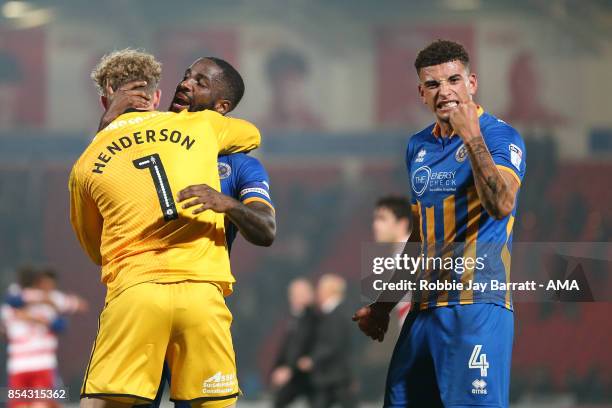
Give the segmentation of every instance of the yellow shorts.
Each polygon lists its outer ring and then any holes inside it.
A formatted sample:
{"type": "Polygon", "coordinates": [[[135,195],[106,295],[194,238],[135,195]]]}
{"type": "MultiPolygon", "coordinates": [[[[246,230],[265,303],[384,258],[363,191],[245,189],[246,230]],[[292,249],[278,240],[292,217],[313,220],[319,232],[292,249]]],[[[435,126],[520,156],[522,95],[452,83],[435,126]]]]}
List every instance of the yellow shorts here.
{"type": "Polygon", "coordinates": [[[141,283],[126,290],[106,304],[100,316],[98,332],[87,369],[80,397],[101,398],[136,404],[149,402],[154,399],[160,383],[164,360],[168,362],[171,373],[171,400],[177,401],[201,402],[204,407],[224,407],[235,403],[239,392],[236,371],[235,359],[230,330],[232,316],[225,303],[220,285],[208,282],[185,281],[176,283],[141,283]]]}

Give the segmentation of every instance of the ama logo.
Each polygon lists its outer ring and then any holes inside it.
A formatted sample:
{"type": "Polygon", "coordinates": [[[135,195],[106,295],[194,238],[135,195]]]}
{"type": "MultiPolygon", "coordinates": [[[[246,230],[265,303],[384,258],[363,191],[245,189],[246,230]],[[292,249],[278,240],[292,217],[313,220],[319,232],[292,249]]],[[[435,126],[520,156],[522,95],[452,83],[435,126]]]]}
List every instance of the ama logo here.
{"type": "Polygon", "coordinates": [[[429,181],[431,177],[431,168],[427,166],[422,166],[413,173],[412,178],[412,188],[416,195],[420,196],[424,193],[427,188],[429,181]]]}

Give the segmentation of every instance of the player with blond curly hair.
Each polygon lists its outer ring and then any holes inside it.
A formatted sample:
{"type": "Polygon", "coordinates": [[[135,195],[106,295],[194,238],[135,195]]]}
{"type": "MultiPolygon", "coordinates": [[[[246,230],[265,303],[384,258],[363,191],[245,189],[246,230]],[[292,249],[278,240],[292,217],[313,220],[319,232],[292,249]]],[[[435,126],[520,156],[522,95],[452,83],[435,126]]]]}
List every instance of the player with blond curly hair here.
{"type": "Polygon", "coordinates": [[[239,392],[234,355],[230,332],[231,315],[222,298],[231,292],[234,279],[231,273],[225,239],[223,213],[205,210],[215,204],[199,202],[187,187],[204,183],[218,190],[220,186],[217,165],[217,154],[251,150],[260,144],[260,135],[256,127],[243,120],[225,117],[213,111],[156,112],[160,97],[158,87],[162,67],[152,55],[136,50],[127,49],[104,56],[92,74],[101,94],[101,102],[107,107],[114,93],[130,81],[141,81],[143,85],[128,92],[144,95],[142,106],[127,111],[98,133],[75,164],[70,177],[71,221],[79,241],[91,259],[102,267],[102,281],[107,287],[106,300],[81,392],[81,407],[125,407],[152,401],[157,391],[165,358],[173,375],[171,395],[173,400],[190,402],[192,406],[223,407],[233,405],[239,392]]]}

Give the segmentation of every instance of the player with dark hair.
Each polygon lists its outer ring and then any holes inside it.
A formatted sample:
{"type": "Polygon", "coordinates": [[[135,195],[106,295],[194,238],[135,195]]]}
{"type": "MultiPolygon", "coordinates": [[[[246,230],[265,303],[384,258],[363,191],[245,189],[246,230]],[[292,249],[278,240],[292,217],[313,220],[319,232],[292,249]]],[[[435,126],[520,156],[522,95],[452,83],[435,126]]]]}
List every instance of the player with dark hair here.
{"type": "MultiPolygon", "coordinates": [[[[205,202],[227,202],[226,242],[230,250],[239,230],[250,243],[261,246],[270,246],[275,238],[275,215],[269,189],[269,178],[265,169],[259,160],[244,153],[218,156],[218,164],[221,193],[207,185],[198,185],[189,187],[205,202]]],[[[238,71],[226,61],[213,57],[204,57],[196,60],[186,71],[184,77],[178,84],[169,110],[177,113],[182,111],[213,110],[224,115],[236,108],[244,93],[244,83],[238,71]]],[[[118,113],[128,109],[146,105],[147,98],[134,90],[142,83],[129,83],[113,94],[113,99],[102,119],[102,127],[113,121],[118,113]]],[[[151,407],[158,407],[161,401],[164,383],[170,380],[170,371],[166,364],[161,384],[155,400],[151,407]]],[[[189,408],[189,403],[175,402],[175,406],[189,408]]]]}
{"type": "Polygon", "coordinates": [[[448,62],[460,62],[468,74],[470,71],[470,60],[469,55],[465,49],[461,44],[452,41],[444,40],[437,40],[424,49],[418,54],[414,64],[418,74],[420,75],[420,70],[423,68],[436,66],[448,62]]]}
{"type": "Polygon", "coordinates": [[[227,114],[237,107],[244,94],[245,86],[242,77],[234,67],[226,61],[215,57],[203,57],[196,60],[186,71],[183,80],[178,85],[169,110],[179,112],[185,109],[192,111],[208,109],[217,111],[222,114],[227,114]],[[188,95],[196,88],[189,87],[188,79],[194,79],[195,85],[201,87],[203,92],[201,97],[189,99],[188,95]]]}
{"type": "MultiPolygon", "coordinates": [[[[413,307],[403,327],[389,367],[385,397],[385,407],[465,407],[469,406],[508,407],[510,371],[513,334],[513,309],[509,291],[485,289],[481,291],[467,285],[495,280],[509,282],[510,254],[518,191],[525,172],[524,143],[518,132],[501,120],[487,113],[473,101],[478,85],[476,75],[470,70],[468,54],[461,44],[440,39],[426,47],[417,56],[415,64],[419,80],[418,87],[421,99],[434,115],[436,122],[414,135],[408,142],[406,161],[412,189],[413,230],[408,242],[421,243],[421,253],[428,257],[448,257],[452,259],[485,258],[482,268],[423,269],[418,271],[417,281],[438,282],[442,281],[455,283],[456,290],[418,291],[413,293],[413,307]]],[[[358,310],[354,317],[362,331],[371,338],[382,341],[388,326],[389,314],[396,303],[382,300],[358,310]]],[[[411,252],[408,243],[404,252],[411,252]]],[[[398,271],[393,279],[401,278],[398,271]]]]}
{"type": "MultiPolygon", "coordinates": [[[[380,197],[376,203],[374,210],[372,228],[375,242],[383,244],[393,244],[393,254],[401,254],[405,245],[409,238],[411,230],[411,214],[410,203],[407,197],[393,195],[380,197]]],[[[406,296],[395,308],[399,325],[402,326],[409,311],[411,306],[410,301],[410,296],[406,296]]]]}
{"type": "Polygon", "coordinates": [[[381,243],[405,243],[410,235],[410,202],[406,197],[390,195],[380,198],[376,203],[373,216],[373,225],[372,225],[375,241],[381,243]]]}
{"type": "MultiPolygon", "coordinates": [[[[267,246],[271,245],[275,236],[275,217],[269,191],[269,178],[260,161],[244,152],[227,155],[220,155],[218,159],[219,176],[221,180],[222,194],[207,185],[193,185],[184,190],[192,194],[207,207],[213,203],[219,211],[225,214],[230,222],[227,226],[227,242],[230,247],[238,231],[250,242],[256,245],[267,246]]],[[[235,109],[244,94],[244,83],[238,71],[226,61],[213,57],[204,57],[196,60],[186,71],[183,79],[177,86],[169,110],[173,112],[211,110],[225,115],[235,109]]],[[[126,109],[142,109],[149,101],[147,95],[137,89],[143,82],[135,81],[125,84],[118,92],[111,93],[113,99],[101,120],[101,128],[105,127],[126,109]]]]}

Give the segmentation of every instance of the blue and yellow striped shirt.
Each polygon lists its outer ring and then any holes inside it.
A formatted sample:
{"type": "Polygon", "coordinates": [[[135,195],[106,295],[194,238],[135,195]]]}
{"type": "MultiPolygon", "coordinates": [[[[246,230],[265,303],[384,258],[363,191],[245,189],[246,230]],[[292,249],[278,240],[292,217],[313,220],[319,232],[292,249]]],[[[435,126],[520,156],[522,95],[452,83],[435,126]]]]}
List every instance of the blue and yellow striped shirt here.
{"type": "MultiPolygon", "coordinates": [[[[431,282],[461,282],[465,286],[460,290],[448,290],[426,289],[416,295],[422,309],[437,306],[478,303],[495,303],[512,310],[511,293],[505,290],[491,290],[491,281],[506,283],[510,281],[510,259],[512,232],[516,211],[516,203],[511,214],[500,220],[491,217],[482,206],[476,190],[466,148],[458,134],[446,138],[440,137],[438,126],[434,124],[410,137],[407,150],[406,161],[412,189],[412,212],[420,218],[420,231],[423,256],[457,260],[464,259],[481,259],[481,264],[474,266],[474,261],[464,267],[431,267],[420,270],[418,280],[425,279],[431,282]],[[466,289],[470,283],[489,283],[484,291],[466,289]]],[[[494,161],[500,171],[509,172],[520,184],[525,174],[525,149],[523,140],[517,131],[501,120],[479,109],[479,117],[481,132],[494,161]]]]}

